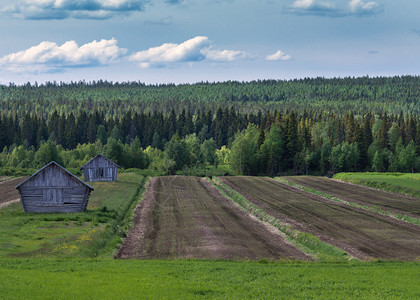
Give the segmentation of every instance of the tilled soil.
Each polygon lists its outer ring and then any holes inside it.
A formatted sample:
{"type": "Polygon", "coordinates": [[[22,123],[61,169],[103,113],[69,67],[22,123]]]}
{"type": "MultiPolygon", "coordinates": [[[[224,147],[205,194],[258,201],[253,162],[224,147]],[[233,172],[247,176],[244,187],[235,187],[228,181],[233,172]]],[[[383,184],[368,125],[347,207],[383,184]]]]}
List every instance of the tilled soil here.
{"type": "Polygon", "coordinates": [[[284,178],[298,184],[324,192],[337,197],[343,200],[354,202],[361,205],[375,206],[385,211],[398,213],[419,218],[420,216],[420,199],[413,197],[373,189],[357,185],[341,182],[323,177],[301,176],[285,177],[284,178]]]}
{"type": "Polygon", "coordinates": [[[409,224],[360,209],[336,203],[299,190],[269,179],[254,177],[223,177],[222,181],[243,195],[249,200],[270,214],[290,224],[296,229],[316,235],[322,240],[343,249],[353,256],[363,259],[377,258],[410,261],[420,260],[420,226],[409,224]]]}
{"type": "Polygon", "coordinates": [[[5,181],[0,183],[0,204],[4,204],[4,203],[16,200],[20,198],[19,192],[14,188],[20,183],[28,177],[19,177],[21,178],[16,178],[11,180],[5,181]]]}
{"type": "Polygon", "coordinates": [[[118,258],[156,259],[171,258],[226,259],[274,259],[310,259],[303,253],[284,241],[281,235],[272,232],[263,224],[252,218],[225,198],[206,180],[194,177],[173,176],[152,178],[144,199],[136,209],[135,224],[116,256],[118,258]]]}

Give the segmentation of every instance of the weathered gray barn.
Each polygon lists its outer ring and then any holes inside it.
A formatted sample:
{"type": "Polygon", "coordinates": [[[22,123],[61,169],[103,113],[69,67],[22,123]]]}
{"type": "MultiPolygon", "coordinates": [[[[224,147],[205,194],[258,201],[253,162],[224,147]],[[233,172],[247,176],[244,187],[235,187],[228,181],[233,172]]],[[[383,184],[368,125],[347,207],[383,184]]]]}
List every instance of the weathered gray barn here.
{"type": "Polygon", "coordinates": [[[88,162],[80,168],[83,172],[85,181],[117,181],[118,172],[118,168],[120,168],[120,166],[104,156],[100,154],[98,154],[88,162]]]}
{"type": "Polygon", "coordinates": [[[80,212],[85,210],[87,206],[90,194],[95,189],[79,179],[57,163],[52,161],[23,182],[16,186],[21,196],[21,201],[25,212],[37,212],[42,213],[46,212],[50,213],[55,212],[80,212]]]}

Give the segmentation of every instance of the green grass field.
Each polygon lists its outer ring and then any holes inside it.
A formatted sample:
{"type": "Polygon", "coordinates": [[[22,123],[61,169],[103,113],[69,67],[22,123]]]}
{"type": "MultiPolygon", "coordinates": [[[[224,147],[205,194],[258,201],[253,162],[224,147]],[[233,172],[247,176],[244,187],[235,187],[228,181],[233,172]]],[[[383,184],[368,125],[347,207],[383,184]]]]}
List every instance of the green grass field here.
{"type": "Polygon", "coordinates": [[[393,192],[401,193],[411,195],[420,198],[420,173],[339,173],[334,175],[334,179],[346,181],[353,183],[367,186],[388,191],[393,192]]]}
{"type": "Polygon", "coordinates": [[[112,256],[112,253],[124,234],[128,229],[128,219],[126,215],[135,200],[139,200],[139,188],[144,184],[144,177],[133,174],[121,174],[117,183],[91,183],[95,190],[91,195],[87,211],[83,213],[57,214],[46,214],[24,213],[20,203],[16,203],[0,210],[0,257],[94,257],[100,255],[112,256]]]}
{"type": "Polygon", "coordinates": [[[300,263],[294,262],[272,263],[266,261],[258,262],[207,261],[185,260],[162,261],[106,260],[82,260],[78,259],[64,260],[0,259],[0,294],[3,299],[120,299],[159,298],[181,299],[202,298],[245,299],[249,298],[268,299],[297,299],[301,298],[346,299],[386,299],[390,298],[415,299],[420,297],[420,265],[415,263],[300,263]]]}

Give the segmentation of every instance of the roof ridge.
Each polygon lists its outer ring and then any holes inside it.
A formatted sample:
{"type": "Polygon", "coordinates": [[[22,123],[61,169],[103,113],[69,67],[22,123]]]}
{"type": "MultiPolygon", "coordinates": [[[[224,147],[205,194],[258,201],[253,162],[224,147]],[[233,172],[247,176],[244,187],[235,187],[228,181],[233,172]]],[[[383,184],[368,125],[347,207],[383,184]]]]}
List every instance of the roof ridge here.
{"type": "Polygon", "coordinates": [[[80,170],[84,169],[83,168],[97,157],[100,156],[107,160],[118,167],[118,168],[122,168],[120,166],[102,154],[100,153],[99,153],[96,155],[82,166],[81,168],[80,166],[80,170]]]}
{"type": "Polygon", "coordinates": [[[17,189],[18,189],[28,181],[32,178],[37,175],[45,169],[49,167],[51,165],[55,165],[71,176],[79,182],[86,186],[92,190],[94,190],[94,188],[80,179],[69,171],[56,162],[55,161],[51,161],[51,162],[47,164],[43,167],[37,171],[28,178],[15,187],[17,189]]]}

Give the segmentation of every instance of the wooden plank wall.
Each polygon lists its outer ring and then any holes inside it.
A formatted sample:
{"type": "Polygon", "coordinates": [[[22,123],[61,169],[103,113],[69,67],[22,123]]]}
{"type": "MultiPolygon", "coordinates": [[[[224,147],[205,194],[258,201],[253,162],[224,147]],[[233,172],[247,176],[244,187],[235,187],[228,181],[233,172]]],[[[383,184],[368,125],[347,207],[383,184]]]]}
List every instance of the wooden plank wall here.
{"type": "Polygon", "coordinates": [[[84,166],[83,170],[85,181],[116,181],[118,174],[118,169],[115,164],[104,158],[99,156],[84,166]]]}
{"type": "Polygon", "coordinates": [[[51,166],[42,171],[22,185],[19,190],[21,197],[23,207],[26,212],[36,212],[41,213],[46,212],[50,213],[55,212],[80,212],[86,209],[90,193],[90,189],[65,172],[61,169],[55,166],[51,166]]]}
{"type": "Polygon", "coordinates": [[[57,188],[45,187],[22,187],[20,190],[23,207],[26,212],[80,212],[86,209],[90,193],[90,189],[81,185],[80,187],[68,188],[63,188],[55,187],[57,188]]]}
{"type": "Polygon", "coordinates": [[[75,178],[66,173],[60,168],[56,166],[52,165],[36,175],[23,184],[26,187],[30,186],[37,187],[45,187],[47,186],[52,188],[55,187],[68,187],[79,186],[81,182],[77,182],[75,178]]]}

